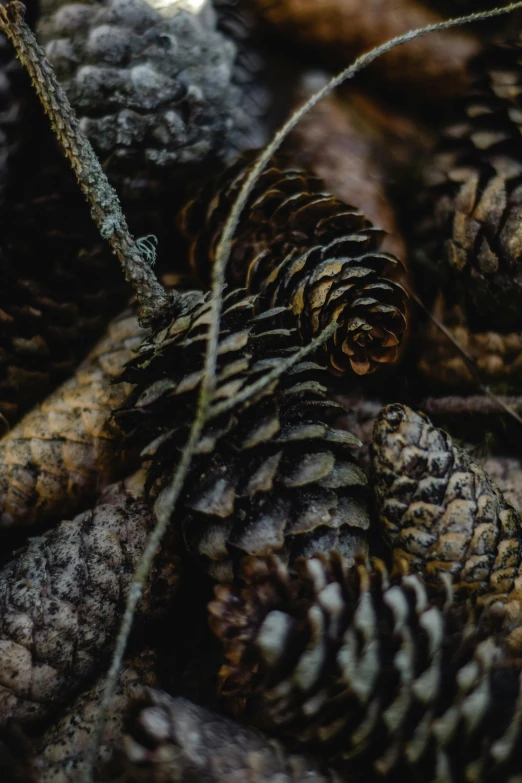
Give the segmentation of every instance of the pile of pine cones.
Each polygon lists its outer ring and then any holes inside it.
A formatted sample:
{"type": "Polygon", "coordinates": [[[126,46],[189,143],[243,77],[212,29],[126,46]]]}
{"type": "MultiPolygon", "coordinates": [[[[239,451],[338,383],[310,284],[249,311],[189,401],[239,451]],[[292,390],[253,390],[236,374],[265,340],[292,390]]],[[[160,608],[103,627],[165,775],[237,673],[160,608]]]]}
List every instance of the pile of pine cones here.
{"type": "Polygon", "coordinates": [[[520,459],[522,356],[522,28],[518,16],[417,39],[377,60],[356,86],[327,98],[306,114],[254,182],[232,240],[215,343],[215,384],[207,384],[216,302],[210,292],[225,223],[264,145],[280,121],[359,53],[405,31],[441,20],[448,3],[398,0],[388,12],[378,0],[77,0],[31,0],[24,15],[53,70],[120,201],[148,270],[157,245],[154,273],[173,297],[168,315],[160,310],[144,327],[136,298],[92,217],[10,38],[0,38],[0,633],[0,779],[14,783],[137,782],[263,783],[416,781],[420,783],[516,783],[522,778],[522,471],[520,459]],[[127,596],[158,517],[168,522],[134,612],[132,630],[99,743],[93,744],[127,596]],[[187,460],[182,487],[173,505],[174,481],[187,460]],[[193,420],[202,425],[192,444],[193,420]]]}

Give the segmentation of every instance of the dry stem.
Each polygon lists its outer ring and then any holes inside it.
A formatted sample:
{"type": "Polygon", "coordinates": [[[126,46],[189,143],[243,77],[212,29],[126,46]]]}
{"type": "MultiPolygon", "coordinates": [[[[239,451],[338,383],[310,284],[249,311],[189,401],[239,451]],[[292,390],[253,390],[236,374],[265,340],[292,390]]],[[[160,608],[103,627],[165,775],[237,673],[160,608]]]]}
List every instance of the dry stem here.
{"type": "Polygon", "coordinates": [[[50,119],[54,131],[73,169],[90,206],[92,216],[103,238],[107,240],[119,260],[126,279],[134,287],[140,306],[140,325],[150,326],[161,315],[165,314],[179,302],[179,295],[175,293],[168,295],[158,281],[138,242],[131,236],[116,193],[110,184],[88,140],[80,129],[78,121],[63,90],[59,84],[53,69],[30,29],[23,20],[25,8],[21,3],[14,1],[0,7],[0,30],[6,34],[14,45],[18,58],[27,71],[43,106],[50,119]]]}

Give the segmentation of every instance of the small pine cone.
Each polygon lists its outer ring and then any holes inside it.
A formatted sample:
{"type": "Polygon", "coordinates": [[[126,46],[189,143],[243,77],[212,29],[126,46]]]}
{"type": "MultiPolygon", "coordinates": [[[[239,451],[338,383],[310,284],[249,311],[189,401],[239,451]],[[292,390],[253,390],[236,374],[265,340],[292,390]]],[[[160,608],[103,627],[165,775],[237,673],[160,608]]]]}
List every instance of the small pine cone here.
{"type": "Polygon", "coordinates": [[[438,153],[426,176],[427,183],[430,187],[429,214],[423,228],[428,244],[433,230],[433,251],[437,260],[442,255],[468,304],[477,323],[484,329],[484,318],[495,328],[506,330],[520,328],[522,321],[519,304],[522,293],[522,246],[519,235],[519,226],[522,215],[520,136],[522,129],[522,71],[521,66],[522,42],[522,38],[513,42],[497,44],[474,61],[475,83],[467,96],[458,102],[458,117],[444,132],[438,153]]]}
{"type": "MultiPolygon", "coordinates": [[[[263,293],[257,309],[291,305],[303,343],[307,342],[334,319],[338,320],[339,328],[326,344],[329,367],[334,374],[341,375],[351,367],[357,374],[373,373],[379,366],[396,360],[408,326],[406,295],[400,281],[404,274],[403,265],[392,255],[378,250],[382,233],[371,226],[362,213],[325,192],[324,183],[317,177],[273,159],[258,181],[245,209],[232,251],[228,272],[230,283],[246,286],[253,294],[263,293]]],[[[208,277],[214,254],[226,218],[250,167],[249,156],[236,163],[202,190],[198,197],[187,205],[181,215],[182,230],[192,240],[191,261],[196,270],[208,277]]]]}
{"type": "MultiPolygon", "coordinates": [[[[433,313],[438,322],[442,322],[458,345],[471,357],[483,383],[493,386],[500,386],[504,392],[508,389],[515,391],[522,389],[522,332],[516,331],[505,333],[494,331],[474,331],[461,304],[450,306],[443,294],[439,294],[434,304],[433,313]]],[[[425,326],[421,337],[422,353],[418,366],[421,373],[432,383],[470,391],[476,389],[477,377],[456,346],[434,321],[430,320],[425,326]]]]}
{"type": "Polygon", "coordinates": [[[147,689],[143,697],[134,703],[128,713],[120,766],[127,772],[117,779],[123,783],[202,783],[270,783],[340,783],[340,779],[333,773],[321,770],[315,762],[305,757],[288,753],[282,746],[254,731],[240,727],[232,721],[196,705],[182,698],[173,698],[163,692],[147,689]]]}
{"type": "Polygon", "coordinates": [[[521,703],[520,662],[509,663],[500,637],[509,623],[501,605],[489,608],[475,621],[469,606],[452,604],[449,592],[439,604],[432,602],[419,576],[389,576],[379,560],[372,570],[362,562],[348,570],[339,557],[300,560],[293,575],[278,561],[248,559],[244,567],[245,588],[216,587],[217,599],[210,605],[211,625],[224,643],[225,661],[220,673],[221,691],[226,704],[250,723],[285,738],[291,747],[304,747],[348,771],[348,779],[373,780],[375,775],[394,781],[413,779],[420,782],[457,783],[512,779],[507,775],[492,779],[488,775],[504,750],[509,772],[520,769],[521,703]]]}
{"type": "Polygon", "coordinates": [[[519,514],[506,500],[481,467],[443,431],[435,427],[426,416],[398,403],[382,409],[375,426],[373,448],[374,485],[377,508],[385,536],[392,548],[395,561],[405,560],[413,572],[422,572],[429,580],[441,573],[451,574],[456,588],[472,595],[517,596],[522,588],[522,524],[519,514]]]}
{"type": "MultiPolygon", "coordinates": [[[[81,687],[110,655],[119,626],[126,593],[156,520],[149,507],[139,496],[144,480],[135,475],[127,484],[114,485],[101,496],[96,506],[30,542],[27,548],[0,571],[0,727],[11,719],[24,723],[44,718],[81,687]]],[[[175,539],[172,534],[164,546],[142,595],[136,617],[143,619],[163,608],[174,592],[179,578],[179,561],[175,539]]]]}
{"type": "Polygon", "coordinates": [[[235,124],[242,115],[242,92],[232,79],[236,51],[235,44],[216,29],[216,16],[209,1],[195,5],[170,3],[160,4],[147,0],[108,0],[103,3],[83,3],[63,4],[53,16],[42,18],[39,28],[39,39],[80,120],[83,128],[116,184],[121,186],[123,196],[136,200],[154,192],[166,178],[184,176],[226,155],[235,124]]]}
{"type": "MultiPolygon", "coordinates": [[[[92,741],[92,736],[107,678],[104,674],[86,691],[80,694],[54,725],[50,727],[39,741],[39,752],[34,762],[38,783],[77,783],[82,778],[92,741]]],[[[114,747],[121,741],[122,731],[123,713],[129,706],[132,699],[138,696],[145,686],[153,687],[158,685],[156,674],[156,654],[151,651],[145,651],[131,660],[124,663],[117,680],[116,688],[110,707],[97,762],[96,781],[100,780],[100,769],[112,756],[114,747]]]]}
{"type": "MultiPolygon", "coordinates": [[[[234,562],[245,553],[260,555],[275,552],[285,559],[338,548],[347,556],[366,550],[369,519],[367,504],[367,478],[350,453],[360,442],[350,433],[333,427],[332,420],[343,409],[325,394],[325,369],[305,359],[247,403],[217,417],[207,425],[194,458],[176,516],[189,549],[199,554],[211,575],[219,580],[232,578],[234,562]]],[[[153,499],[171,479],[187,436],[187,428],[194,415],[198,386],[203,374],[203,361],[210,311],[208,298],[196,297],[182,315],[147,341],[140,355],[130,363],[122,378],[137,385],[123,408],[114,415],[130,444],[141,449],[144,460],[150,461],[148,489],[153,499]]],[[[217,389],[214,404],[229,400],[299,350],[296,334],[277,325],[278,310],[253,317],[255,298],[236,290],[225,298],[218,353],[217,389]]]]}
{"type": "Polygon", "coordinates": [[[124,463],[117,453],[120,431],[110,419],[112,410],[122,404],[130,389],[128,384],[113,385],[125,365],[134,355],[145,333],[131,312],[127,311],[111,323],[106,334],[78,369],[75,374],[41,404],[28,413],[0,442],[0,532],[5,532],[14,528],[26,527],[75,512],[87,503],[121,472],[124,463]]]}
{"type": "MultiPolygon", "coordinates": [[[[394,0],[393,5],[377,0],[367,0],[363,3],[358,0],[252,0],[252,5],[261,12],[265,19],[287,38],[291,45],[299,44],[308,54],[315,51],[323,62],[329,62],[340,68],[349,65],[355,57],[372,48],[408,31],[442,21],[441,17],[416,0],[394,0]]],[[[479,50],[479,41],[465,32],[458,30],[435,33],[394,48],[371,67],[371,86],[385,82],[400,92],[401,103],[409,96],[416,109],[420,103],[428,104],[433,110],[433,103],[438,102],[444,106],[449,99],[456,97],[467,82],[465,65],[468,59],[479,50]]]]}

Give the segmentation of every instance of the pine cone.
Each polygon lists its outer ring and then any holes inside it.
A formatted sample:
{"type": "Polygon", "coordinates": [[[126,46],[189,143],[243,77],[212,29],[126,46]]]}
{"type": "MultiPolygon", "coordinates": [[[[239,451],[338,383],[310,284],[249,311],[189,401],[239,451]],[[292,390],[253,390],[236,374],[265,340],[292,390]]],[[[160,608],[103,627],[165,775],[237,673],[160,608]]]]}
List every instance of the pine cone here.
{"type": "MultiPolygon", "coordinates": [[[[139,476],[122,485],[114,485],[103,494],[94,508],[32,540],[26,549],[0,571],[0,726],[12,719],[25,722],[43,718],[79,689],[110,655],[118,629],[124,600],[135,568],[140,560],[155,519],[148,506],[139,497],[140,487],[139,476]]],[[[142,619],[164,607],[176,588],[180,573],[175,541],[172,537],[165,544],[140,601],[137,616],[142,619]]]]}
{"type": "Polygon", "coordinates": [[[348,779],[373,780],[376,774],[389,781],[409,780],[444,783],[507,781],[520,767],[521,720],[518,706],[522,697],[519,661],[508,662],[501,640],[507,621],[501,606],[492,607],[475,623],[468,606],[452,604],[449,592],[441,607],[431,602],[421,579],[416,576],[389,577],[379,561],[371,571],[363,562],[348,570],[339,557],[300,560],[293,575],[279,562],[248,559],[244,570],[245,588],[216,587],[217,600],[210,606],[212,625],[224,644],[226,662],[221,669],[221,690],[226,703],[249,722],[286,738],[292,746],[304,747],[345,768],[348,779]]]}
{"type": "MultiPolygon", "coordinates": [[[[39,742],[40,751],[35,760],[34,766],[38,776],[38,783],[78,783],[84,771],[88,754],[92,741],[92,735],[107,677],[104,675],[96,681],[94,685],[80,695],[52,727],[47,730],[39,742]]],[[[157,655],[151,651],[145,651],[123,665],[118,678],[116,688],[109,710],[108,720],[105,726],[102,745],[98,755],[98,767],[111,758],[114,746],[121,741],[123,712],[129,707],[131,700],[139,694],[145,685],[153,687],[158,684],[155,672],[157,655]]],[[[100,771],[96,770],[96,780],[100,781],[100,771]]]]}
{"type": "Polygon", "coordinates": [[[484,318],[495,328],[506,330],[520,328],[522,321],[519,304],[522,293],[522,246],[518,231],[522,213],[520,141],[522,126],[522,72],[520,63],[522,52],[522,38],[513,42],[497,44],[474,61],[475,82],[468,95],[458,102],[459,111],[454,123],[445,130],[438,154],[426,178],[431,188],[430,213],[423,231],[435,231],[433,257],[444,256],[454,279],[458,281],[477,324],[484,330],[484,318]]]}
{"type": "Polygon", "coordinates": [[[0,442],[0,531],[29,526],[75,512],[119,474],[124,463],[117,455],[118,440],[121,433],[110,419],[112,410],[122,404],[131,389],[127,384],[112,385],[126,363],[135,353],[145,332],[138,324],[135,315],[127,311],[111,323],[105,336],[93,350],[71,379],[67,381],[40,405],[27,414],[0,442]]]}
{"type": "MultiPolygon", "coordinates": [[[[443,294],[439,294],[434,304],[433,313],[437,321],[442,322],[456,342],[472,359],[484,384],[501,387],[504,392],[510,389],[514,391],[522,388],[522,334],[519,330],[503,334],[497,331],[474,331],[462,305],[449,306],[443,294]]],[[[425,326],[421,336],[422,352],[419,362],[419,370],[430,382],[443,386],[449,386],[463,390],[475,390],[477,385],[477,377],[458,349],[434,321],[430,320],[425,326]]]]}
{"type": "MultiPolygon", "coordinates": [[[[360,443],[354,436],[331,425],[331,420],[342,408],[327,396],[324,385],[325,370],[304,359],[248,403],[218,417],[207,425],[193,461],[176,515],[189,549],[201,555],[209,572],[217,579],[231,579],[233,564],[242,554],[265,554],[276,552],[286,559],[315,552],[338,548],[348,556],[367,548],[368,517],[365,475],[349,454],[360,443]]],[[[122,410],[116,412],[116,421],[127,434],[130,445],[140,447],[145,460],[150,460],[148,491],[154,499],[171,479],[195,411],[197,389],[203,373],[203,361],[209,317],[209,300],[197,296],[171,325],[154,335],[121,377],[137,386],[122,410]]],[[[253,317],[255,299],[235,290],[225,298],[218,354],[218,389],[213,403],[229,400],[298,350],[296,334],[277,326],[278,310],[253,317]]]]}
{"type": "Polygon", "coordinates": [[[105,3],[62,5],[54,15],[40,20],[39,38],[81,122],[83,128],[125,198],[139,200],[152,195],[174,176],[187,178],[197,168],[206,167],[211,160],[225,155],[236,123],[244,124],[241,90],[233,82],[233,69],[236,52],[234,44],[217,31],[215,14],[209,2],[195,6],[172,3],[162,6],[146,0],[109,0],[105,3]]]}
{"type": "Polygon", "coordinates": [[[427,417],[398,403],[382,409],[374,429],[373,458],[376,503],[384,533],[392,548],[395,561],[405,560],[414,572],[423,572],[429,579],[440,573],[451,574],[455,582],[455,587],[471,594],[518,597],[522,586],[522,524],[519,514],[505,499],[481,467],[444,432],[433,426],[427,417]]]}
{"type": "Polygon", "coordinates": [[[117,778],[124,783],[145,781],[155,783],[221,783],[341,783],[334,773],[321,771],[318,765],[306,757],[287,753],[283,747],[255,732],[241,727],[229,720],[206,710],[182,698],[173,698],[162,692],[147,689],[145,695],[133,705],[127,717],[127,730],[121,764],[127,773],[117,778]]]}
{"type": "MultiPolygon", "coordinates": [[[[400,283],[404,270],[401,263],[393,256],[378,250],[381,232],[375,230],[361,213],[325,192],[323,182],[316,177],[273,160],[260,178],[245,208],[232,253],[228,273],[230,282],[245,286],[253,293],[264,293],[257,309],[291,305],[303,343],[307,342],[336,318],[340,326],[326,345],[330,371],[341,376],[350,366],[358,375],[372,372],[381,364],[395,361],[407,329],[406,295],[400,283]]],[[[193,238],[191,258],[194,267],[207,278],[223,225],[249,167],[248,158],[244,158],[204,188],[197,198],[186,206],[181,216],[182,227],[186,235],[193,238]]]]}

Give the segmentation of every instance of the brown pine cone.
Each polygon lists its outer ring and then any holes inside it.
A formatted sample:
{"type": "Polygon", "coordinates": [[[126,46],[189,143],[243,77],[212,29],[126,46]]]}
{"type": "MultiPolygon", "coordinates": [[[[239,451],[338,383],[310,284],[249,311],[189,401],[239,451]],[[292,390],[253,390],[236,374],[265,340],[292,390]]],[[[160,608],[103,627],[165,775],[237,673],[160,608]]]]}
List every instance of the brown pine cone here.
{"type": "MultiPolygon", "coordinates": [[[[38,776],[38,783],[78,783],[84,772],[88,753],[91,747],[93,731],[107,679],[105,675],[98,679],[92,687],[79,695],[55,724],[48,729],[38,743],[40,749],[33,765],[38,776]]],[[[100,781],[100,769],[112,756],[114,747],[121,742],[123,714],[128,707],[132,699],[139,695],[144,686],[154,687],[158,685],[155,669],[157,655],[151,651],[147,651],[124,663],[118,678],[115,692],[110,707],[101,747],[98,756],[98,767],[96,771],[96,780],[100,781]]]]}
{"type": "MultiPolygon", "coordinates": [[[[400,281],[404,274],[404,267],[393,255],[379,251],[380,232],[371,226],[362,213],[325,192],[324,183],[317,177],[273,159],[258,181],[244,211],[234,244],[228,270],[229,282],[238,285],[245,285],[250,292],[264,294],[257,305],[258,310],[290,304],[303,342],[307,342],[336,318],[340,326],[324,347],[330,370],[340,376],[351,367],[358,375],[373,372],[379,365],[396,361],[408,324],[406,295],[400,281]]],[[[196,270],[208,277],[223,225],[250,165],[251,156],[245,156],[204,188],[196,198],[186,206],[181,215],[182,229],[188,238],[192,238],[191,261],[196,270]]]]}
{"type": "Polygon", "coordinates": [[[128,713],[120,765],[125,772],[118,780],[127,783],[145,781],[152,783],[255,783],[340,783],[340,779],[333,773],[321,770],[317,763],[303,756],[290,754],[278,743],[179,697],[173,698],[163,692],[147,689],[143,697],[134,703],[128,713]]]}
{"type": "Polygon", "coordinates": [[[521,327],[520,300],[522,293],[522,245],[519,235],[519,226],[522,215],[520,136],[522,129],[522,37],[515,41],[497,44],[474,61],[475,82],[467,95],[458,101],[458,113],[453,124],[445,129],[438,153],[426,176],[431,192],[428,202],[429,213],[423,231],[435,233],[432,239],[434,257],[438,260],[443,256],[453,280],[457,280],[462,294],[471,308],[474,324],[482,328],[489,326],[507,331],[521,327]]]}
{"type": "MultiPolygon", "coordinates": [[[[291,45],[299,44],[310,57],[310,51],[319,54],[322,60],[332,63],[338,68],[348,66],[358,55],[401,34],[443,20],[417,0],[396,0],[391,4],[385,0],[367,0],[363,3],[358,0],[253,0],[253,4],[268,22],[284,34],[291,45]]],[[[444,107],[450,98],[457,96],[466,82],[465,62],[479,50],[479,42],[465,31],[453,30],[429,35],[395,48],[378,60],[371,70],[370,85],[386,83],[400,91],[401,102],[408,96],[416,108],[421,102],[433,108],[434,100],[444,107]]]]}
{"type": "Polygon", "coordinates": [[[300,560],[293,575],[276,560],[246,560],[243,588],[216,587],[216,600],[210,605],[211,624],[224,644],[225,661],[220,674],[222,696],[229,707],[250,723],[285,738],[292,747],[305,747],[344,768],[350,780],[409,780],[444,783],[507,781],[520,767],[521,719],[518,706],[522,695],[520,661],[508,661],[501,637],[511,622],[499,604],[475,619],[469,606],[452,604],[450,591],[433,604],[420,576],[389,576],[379,560],[372,569],[362,562],[348,569],[338,556],[300,560]],[[501,760],[497,778],[491,776],[501,760]]]}
{"type": "MultiPolygon", "coordinates": [[[[31,541],[27,548],[0,571],[0,726],[11,719],[24,723],[43,718],[62,704],[85,683],[110,656],[118,629],[125,598],[134,572],[156,521],[147,504],[139,498],[144,479],[137,475],[125,484],[114,485],[103,494],[94,508],[60,524],[54,529],[31,541]]],[[[143,619],[163,608],[175,591],[179,577],[179,560],[173,535],[165,543],[140,600],[137,617],[143,619]]]]}
{"type": "Polygon", "coordinates": [[[113,384],[128,360],[132,358],[146,333],[138,324],[136,316],[129,310],[111,322],[106,334],[78,369],[75,375],[23,418],[0,442],[0,531],[5,532],[14,528],[26,527],[75,512],[87,503],[121,472],[125,462],[118,457],[120,431],[110,419],[112,410],[122,404],[131,389],[128,384],[113,384]]]}
{"type": "Polygon", "coordinates": [[[481,467],[443,431],[435,427],[426,416],[400,404],[392,404],[381,410],[374,429],[373,456],[374,484],[377,509],[385,537],[392,548],[395,561],[405,560],[413,572],[423,573],[429,580],[440,574],[451,574],[457,589],[473,595],[520,597],[522,586],[522,525],[520,515],[506,500],[481,467]]]}
{"type": "MultiPolygon", "coordinates": [[[[464,350],[473,361],[482,382],[494,387],[515,391],[522,388],[522,331],[514,331],[506,333],[474,330],[462,304],[449,305],[445,297],[441,292],[433,305],[433,314],[438,321],[442,322],[458,345],[464,350]]],[[[421,337],[422,352],[418,364],[419,370],[431,383],[444,387],[450,386],[462,390],[475,391],[477,384],[477,376],[454,343],[441,330],[435,321],[429,320],[422,330],[421,337]]]]}
{"type": "MultiPolygon", "coordinates": [[[[350,453],[360,442],[348,432],[335,428],[332,422],[342,409],[325,391],[325,370],[306,358],[248,402],[214,419],[206,426],[186,481],[175,518],[190,550],[200,555],[209,572],[217,579],[231,579],[234,564],[244,553],[260,555],[275,552],[285,559],[338,548],[348,557],[367,548],[368,518],[366,477],[350,453]]],[[[114,415],[130,444],[141,449],[144,460],[153,462],[149,470],[148,491],[153,499],[171,479],[195,411],[197,391],[203,372],[203,361],[210,311],[208,298],[196,297],[188,302],[187,311],[149,339],[136,359],[131,362],[121,378],[137,385],[123,408],[114,415]]],[[[296,334],[278,326],[278,310],[254,316],[255,298],[236,290],[225,298],[218,353],[217,390],[213,404],[229,400],[299,350],[296,334]]]]}
{"type": "Polygon", "coordinates": [[[153,197],[174,178],[185,180],[214,160],[223,160],[239,140],[234,136],[235,126],[245,127],[246,122],[242,89],[234,82],[235,44],[216,29],[216,15],[210,2],[160,4],[143,0],[108,0],[102,3],[63,3],[54,15],[43,14],[38,30],[38,37],[81,122],[83,128],[125,200],[138,200],[153,197]]]}

